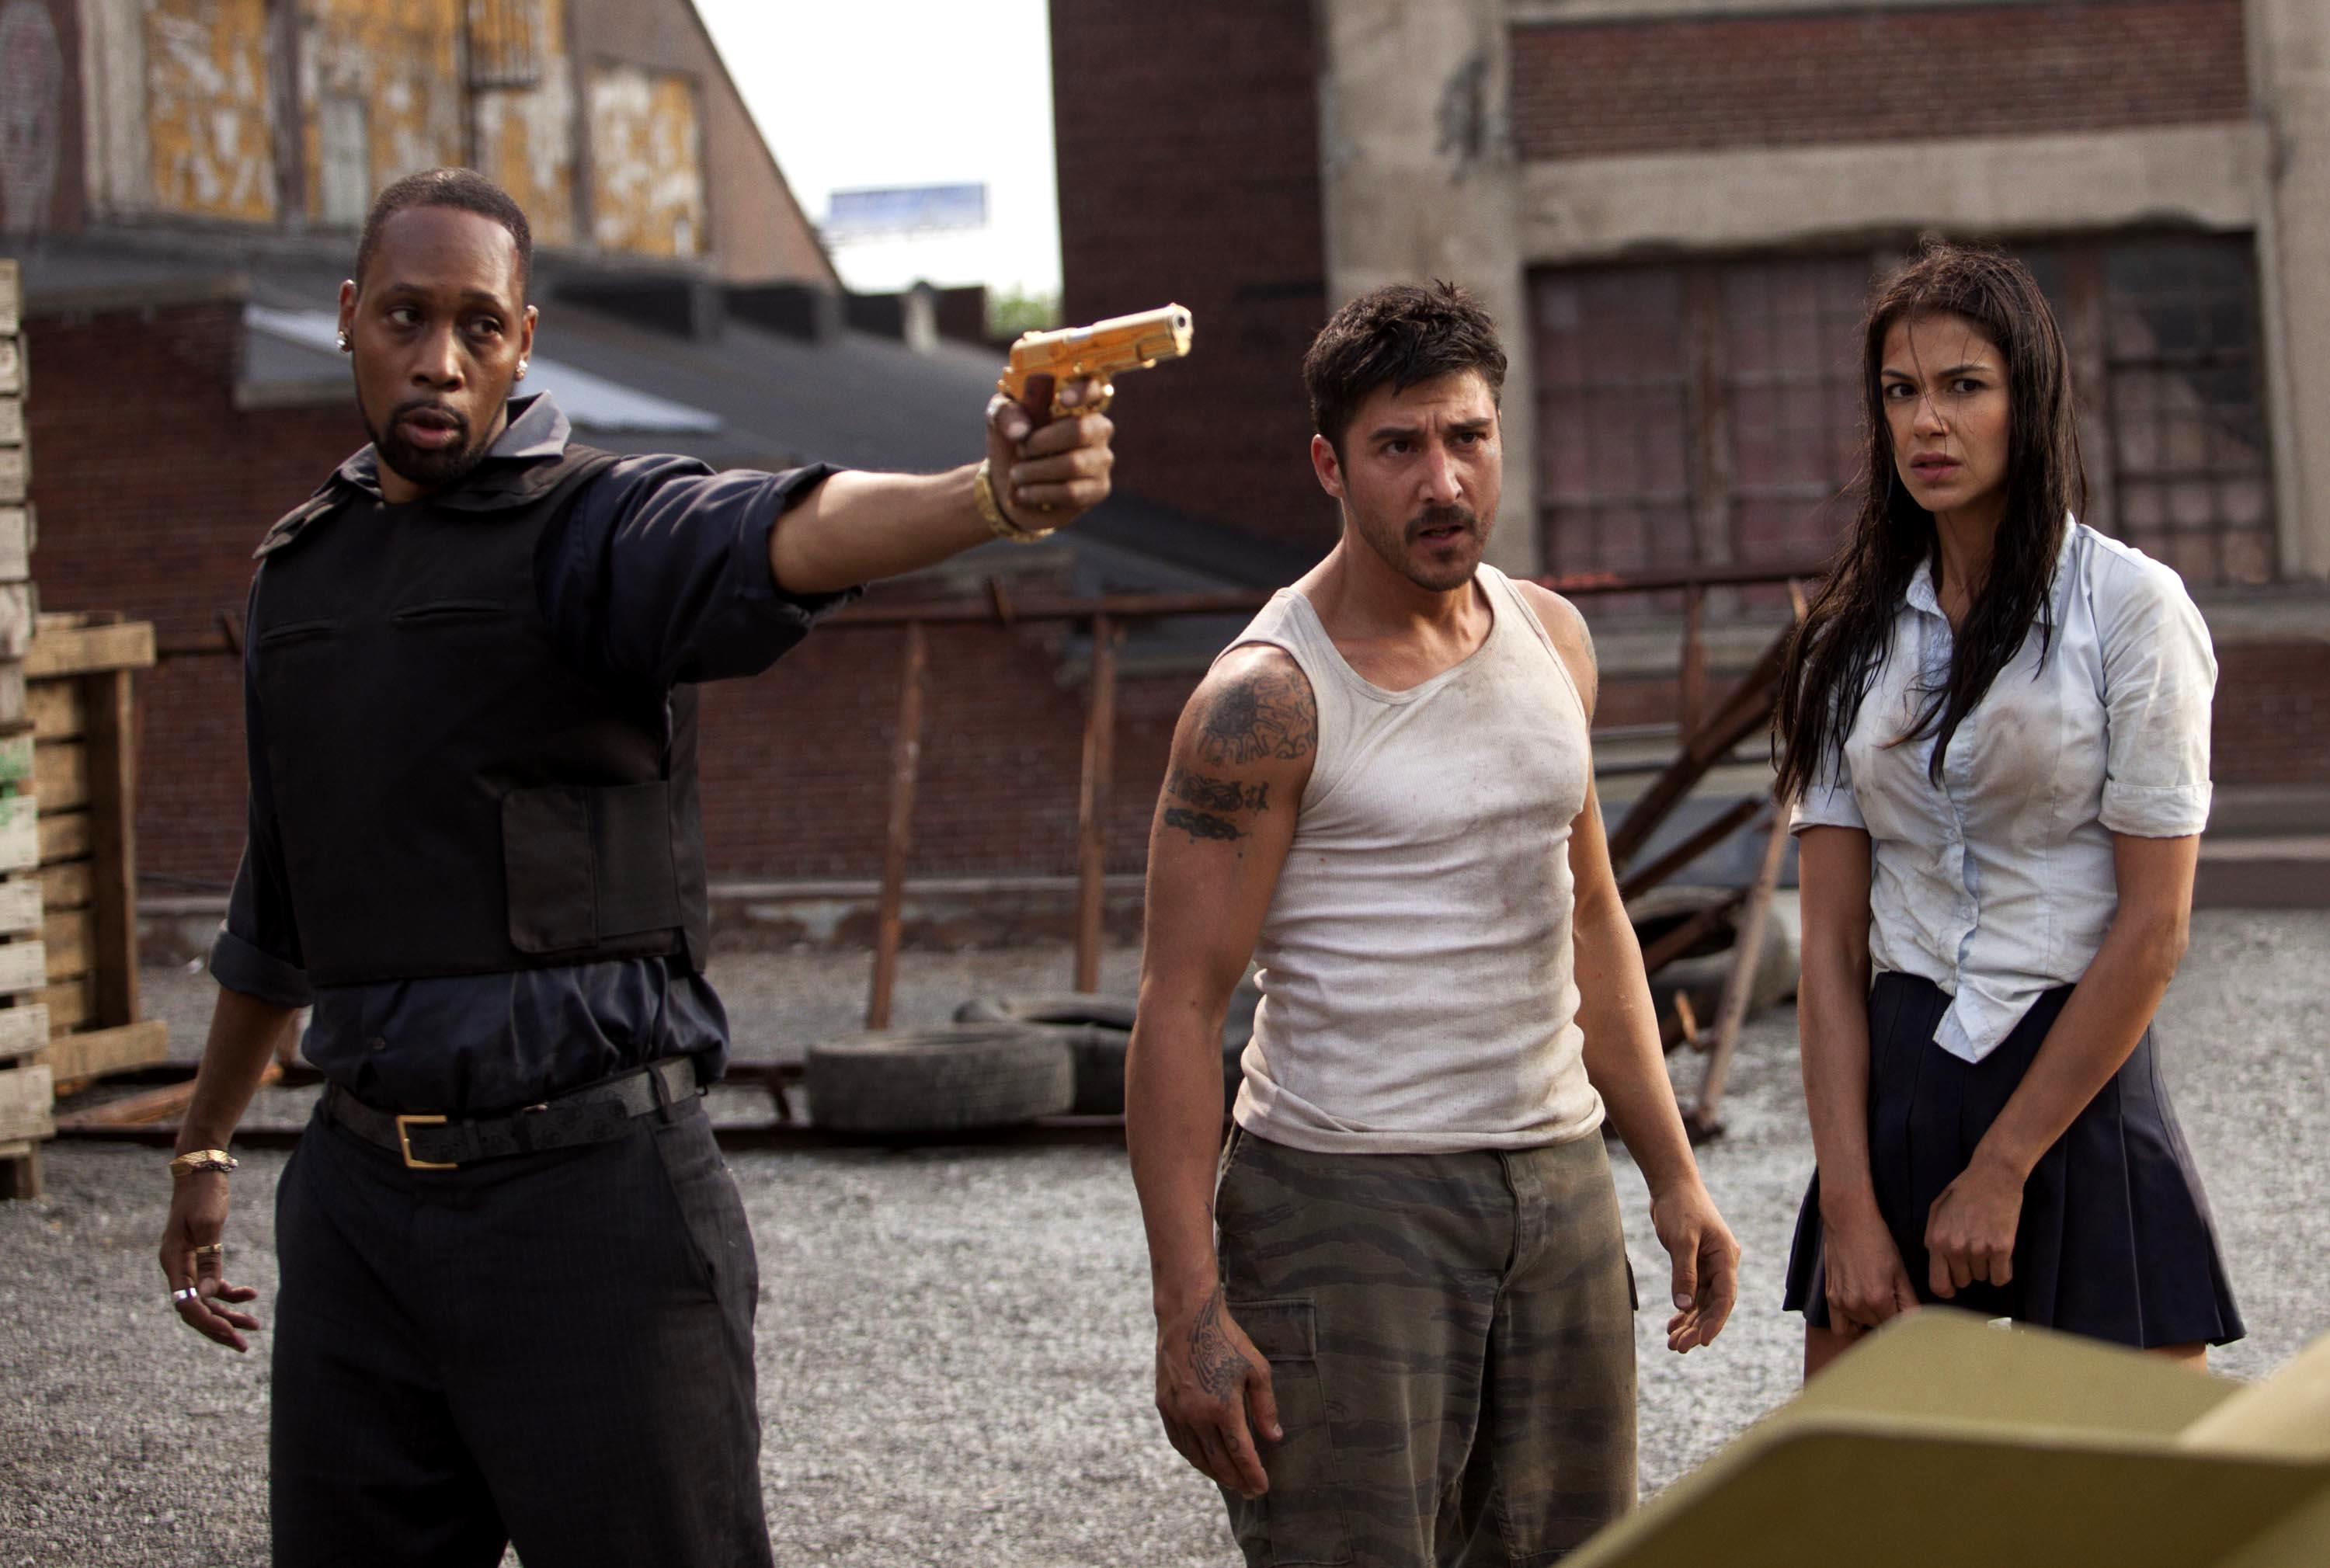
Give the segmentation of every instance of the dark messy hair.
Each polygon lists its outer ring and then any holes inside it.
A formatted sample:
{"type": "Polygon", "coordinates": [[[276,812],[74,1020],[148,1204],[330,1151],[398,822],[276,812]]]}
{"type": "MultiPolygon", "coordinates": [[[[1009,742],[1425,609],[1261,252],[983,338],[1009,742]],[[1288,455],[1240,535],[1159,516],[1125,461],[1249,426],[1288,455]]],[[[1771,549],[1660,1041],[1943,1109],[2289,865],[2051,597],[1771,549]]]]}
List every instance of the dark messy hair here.
{"type": "Polygon", "coordinates": [[[1791,645],[1779,692],[1776,732],[1783,790],[1802,791],[1829,757],[1841,751],[1887,649],[1898,609],[1918,564],[1935,558],[1938,543],[1933,517],[1899,486],[1880,382],[1883,346],[1889,330],[1899,321],[1948,313],[1969,320],[2003,357],[2010,411],[2004,508],[1989,567],[1955,640],[1946,680],[1920,691],[1922,704],[1909,730],[1890,743],[1935,736],[1928,776],[1938,785],[1947,748],[1956,729],[2038,626],[2042,664],[2053,638],[2051,587],[2068,515],[2085,511],[2086,487],[2067,353],[2051,309],[2030,270],[1999,248],[1927,238],[1909,262],[1878,287],[1868,307],[1863,339],[1865,449],[1858,519],[1822,582],[1791,645]]]}
{"type": "Polygon", "coordinates": [[[409,175],[387,185],[375,199],[364,225],[355,260],[355,279],[360,290],[385,222],[401,212],[421,207],[442,207],[474,213],[501,224],[510,234],[516,249],[518,299],[524,303],[530,277],[532,239],[529,222],[519,205],[497,184],[471,169],[442,166],[409,175]]]}
{"type": "Polygon", "coordinates": [[[1378,387],[1388,383],[1397,391],[1449,373],[1477,369],[1487,382],[1493,401],[1500,396],[1507,365],[1493,321],[1469,293],[1451,282],[1435,281],[1428,287],[1407,284],[1386,286],[1355,298],[1338,310],[1314,339],[1302,366],[1316,429],[1341,454],[1343,439],[1359,404],[1378,387]]]}

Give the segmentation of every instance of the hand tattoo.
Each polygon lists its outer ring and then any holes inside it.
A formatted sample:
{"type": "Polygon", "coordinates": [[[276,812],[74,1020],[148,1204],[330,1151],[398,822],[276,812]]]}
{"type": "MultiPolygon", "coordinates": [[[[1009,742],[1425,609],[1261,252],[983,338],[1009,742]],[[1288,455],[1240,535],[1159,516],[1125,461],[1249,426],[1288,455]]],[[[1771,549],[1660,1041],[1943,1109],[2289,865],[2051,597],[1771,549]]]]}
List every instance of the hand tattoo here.
{"type": "Polygon", "coordinates": [[[1244,764],[1265,759],[1297,760],[1309,756],[1317,745],[1317,715],[1314,697],[1306,677],[1298,670],[1262,665],[1214,694],[1205,713],[1198,740],[1199,754],[1210,764],[1244,764]]]}
{"type": "Polygon", "coordinates": [[[1242,1380],[1253,1371],[1252,1365],[1232,1346],[1223,1327],[1224,1293],[1218,1284],[1193,1323],[1189,1338],[1191,1365],[1198,1383],[1213,1398],[1227,1402],[1236,1398],[1242,1380]]]}

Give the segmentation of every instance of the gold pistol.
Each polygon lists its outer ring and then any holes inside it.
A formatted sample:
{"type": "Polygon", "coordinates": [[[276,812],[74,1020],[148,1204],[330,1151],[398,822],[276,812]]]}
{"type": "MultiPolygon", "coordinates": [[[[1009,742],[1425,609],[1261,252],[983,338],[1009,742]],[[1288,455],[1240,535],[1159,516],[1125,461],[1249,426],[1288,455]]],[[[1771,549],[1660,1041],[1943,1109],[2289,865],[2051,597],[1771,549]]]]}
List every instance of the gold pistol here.
{"type": "Polygon", "coordinates": [[[1191,312],[1176,303],[1148,311],[1108,319],[1089,326],[1024,334],[1011,345],[1008,364],[997,386],[1001,392],[1024,405],[1030,379],[1044,375],[1055,377],[1054,418],[1070,411],[1057,401],[1056,388],[1074,379],[1095,379],[1103,383],[1100,401],[1074,411],[1104,411],[1113,396],[1112,376],[1119,373],[1151,368],[1161,361],[1182,358],[1192,349],[1191,312]]]}

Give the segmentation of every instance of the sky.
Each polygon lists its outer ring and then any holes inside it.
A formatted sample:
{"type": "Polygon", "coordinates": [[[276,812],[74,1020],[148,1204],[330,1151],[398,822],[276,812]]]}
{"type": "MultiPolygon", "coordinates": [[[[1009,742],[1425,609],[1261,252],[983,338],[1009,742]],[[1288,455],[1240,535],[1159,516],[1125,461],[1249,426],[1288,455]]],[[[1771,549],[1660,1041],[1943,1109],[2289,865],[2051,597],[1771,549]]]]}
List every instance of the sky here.
{"type": "Polygon", "coordinates": [[[807,216],[821,225],[833,189],[984,182],[990,189],[985,231],[856,242],[832,248],[845,283],[858,291],[890,291],[923,279],[941,286],[984,283],[995,293],[1056,294],[1059,279],[1047,0],[695,0],[699,11],[807,216]]]}

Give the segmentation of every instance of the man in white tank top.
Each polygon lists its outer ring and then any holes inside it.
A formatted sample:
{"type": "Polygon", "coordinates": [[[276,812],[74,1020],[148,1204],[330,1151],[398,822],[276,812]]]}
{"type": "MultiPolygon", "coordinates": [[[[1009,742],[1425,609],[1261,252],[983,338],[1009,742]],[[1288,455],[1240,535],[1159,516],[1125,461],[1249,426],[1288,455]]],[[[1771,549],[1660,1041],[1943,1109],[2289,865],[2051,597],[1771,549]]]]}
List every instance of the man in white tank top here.
{"type": "Polygon", "coordinates": [[[1151,837],[1141,999],[1128,1071],[1128,1140],[1151,1251],[1160,1414],[1177,1450],[1221,1487],[1249,1563],[1483,1564],[1550,1562],[1634,1504],[1634,1295],[1601,1127],[1606,1110],[1649,1180],[1654,1230],[1672,1258],[1672,1350],[1710,1343],[1733,1306],[1738,1250],[1700,1181],[1666,1075],[1640,954],[1618,897],[1594,789],[1587,737],[1596,673],[1584,622],[1560,597],[1481,563],[1501,491],[1498,398],[1506,363],[1491,320],[1461,289],[1381,288],[1343,307],[1307,355],[1316,474],[1341,507],[1342,537],[1322,562],[1265,609],[1210,670],[1182,714],[1151,837]],[[1218,1033],[1250,954],[1263,995],[1224,1151],[1218,1033]]]}

